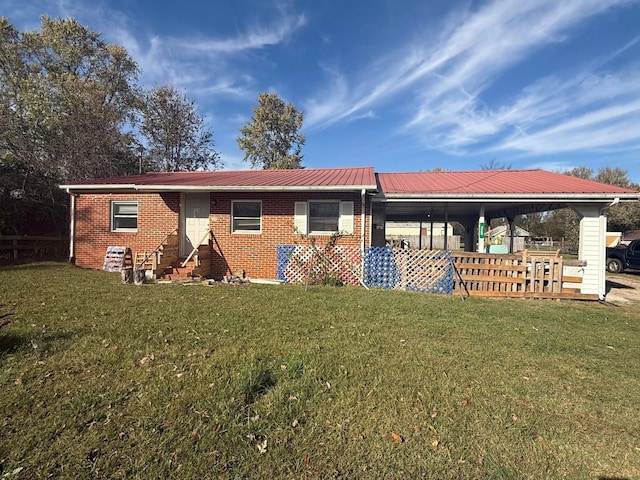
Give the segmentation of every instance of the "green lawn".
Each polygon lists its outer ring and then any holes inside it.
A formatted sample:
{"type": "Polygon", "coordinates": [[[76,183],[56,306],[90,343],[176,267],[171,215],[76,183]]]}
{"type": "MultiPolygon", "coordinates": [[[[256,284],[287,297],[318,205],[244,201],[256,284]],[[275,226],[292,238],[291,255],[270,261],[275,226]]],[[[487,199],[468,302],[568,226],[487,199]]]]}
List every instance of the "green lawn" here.
{"type": "Polygon", "coordinates": [[[0,329],[0,478],[266,478],[583,478],[640,478],[640,312],[631,307],[608,307],[593,303],[468,298],[354,288],[283,286],[122,285],[118,274],[81,270],[62,264],[46,263],[0,268],[0,321],[11,322],[0,329]]]}

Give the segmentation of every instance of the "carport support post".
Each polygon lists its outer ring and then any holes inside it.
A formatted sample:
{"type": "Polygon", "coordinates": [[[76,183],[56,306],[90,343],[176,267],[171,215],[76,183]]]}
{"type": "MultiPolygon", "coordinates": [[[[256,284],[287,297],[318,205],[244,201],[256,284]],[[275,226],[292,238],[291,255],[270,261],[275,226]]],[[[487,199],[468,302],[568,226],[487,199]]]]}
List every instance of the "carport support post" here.
{"type": "Polygon", "coordinates": [[[508,233],[510,234],[509,239],[510,237],[509,244],[509,253],[512,254],[514,253],[514,239],[516,232],[516,225],[515,223],[516,217],[507,217],[507,218],[509,225],[510,232],[508,233]]]}
{"type": "Polygon", "coordinates": [[[478,253],[485,253],[485,233],[486,229],[485,220],[485,210],[483,205],[480,208],[478,224],[478,253]]]}
{"type": "Polygon", "coordinates": [[[444,235],[443,246],[443,250],[448,250],[448,220],[449,222],[448,214],[448,210],[446,206],[445,205],[444,216],[444,235]]]}
{"type": "Polygon", "coordinates": [[[433,229],[434,223],[432,218],[430,221],[430,243],[429,250],[433,250],[433,229]]]}
{"type": "Polygon", "coordinates": [[[581,293],[590,294],[597,294],[602,300],[606,292],[605,263],[606,257],[606,228],[607,224],[606,207],[601,204],[570,204],[571,208],[578,213],[580,217],[579,259],[586,262],[581,285],[581,293]]]}

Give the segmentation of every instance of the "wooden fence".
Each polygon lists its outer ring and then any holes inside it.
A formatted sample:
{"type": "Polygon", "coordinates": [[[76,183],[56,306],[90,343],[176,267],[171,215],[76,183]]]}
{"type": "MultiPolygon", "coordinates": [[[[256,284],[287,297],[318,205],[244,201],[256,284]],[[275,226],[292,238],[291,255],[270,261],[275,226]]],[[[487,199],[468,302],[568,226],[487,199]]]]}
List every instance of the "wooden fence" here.
{"type": "Polygon", "coordinates": [[[9,235],[0,235],[0,256],[11,258],[16,261],[22,258],[57,259],[63,258],[66,254],[68,250],[68,237],[48,236],[31,236],[9,235]]]}
{"type": "Polygon", "coordinates": [[[456,273],[455,292],[476,296],[509,297],[554,298],[597,300],[597,295],[589,295],[580,293],[579,285],[582,281],[581,276],[564,276],[564,261],[562,257],[548,253],[543,255],[535,254],[530,254],[525,251],[523,254],[507,255],[486,254],[471,252],[453,252],[454,262],[456,273]]]}

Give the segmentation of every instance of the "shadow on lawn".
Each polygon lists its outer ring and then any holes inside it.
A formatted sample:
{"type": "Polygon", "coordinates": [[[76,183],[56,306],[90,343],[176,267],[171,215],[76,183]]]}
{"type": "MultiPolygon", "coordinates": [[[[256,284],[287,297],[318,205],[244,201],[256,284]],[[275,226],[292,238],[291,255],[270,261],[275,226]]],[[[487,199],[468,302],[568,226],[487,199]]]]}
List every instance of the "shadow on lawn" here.
{"type": "Polygon", "coordinates": [[[22,336],[18,335],[7,334],[9,335],[0,335],[0,356],[7,353],[17,350],[28,341],[22,336]]]}
{"type": "Polygon", "coordinates": [[[617,282],[609,280],[607,280],[606,283],[606,293],[608,293],[613,289],[634,289],[634,287],[632,286],[617,282]]]}
{"type": "Polygon", "coordinates": [[[24,262],[20,261],[10,262],[4,263],[0,262],[0,270],[43,270],[58,269],[62,266],[69,264],[67,261],[39,260],[35,262],[25,259],[24,262]]]}
{"type": "Polygon", "coordinates": [[[59,341],[70,340],[74,335],[68,331],[63,333],[48,334],[35,336],[33,335],[24,335],[8,333],[6,334],[0,333],[0,357],[8,353],[17,351],[28,346],[43,352],[50,350],[51,345],[59,341]]]}

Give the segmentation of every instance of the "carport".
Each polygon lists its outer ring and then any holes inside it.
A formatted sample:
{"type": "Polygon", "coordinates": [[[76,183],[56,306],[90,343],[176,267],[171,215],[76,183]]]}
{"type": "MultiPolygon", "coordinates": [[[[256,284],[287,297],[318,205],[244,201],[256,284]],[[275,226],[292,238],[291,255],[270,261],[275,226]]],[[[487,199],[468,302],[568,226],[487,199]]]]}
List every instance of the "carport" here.
{"type": "MultiPolygon", "coordinates": [[[[450,222],[459,222],[464,228],[464,241],[465,251],[485,252],[485,240],[486,226],[493,218],[506,218],[513,232],[518,216],[530,213],[548,211],[568,207],[577,212],[580,217],[579,247],[578,256],[582,266],[582,281],[579,291],[585,295],[595,295],[603,300],[605,293],[605,238],[607,219],[607,209],[619,202],[640,200],[640,194],[632,190],[542,170],[483,170],[458,172],[448,171],[397,173],[377,173],[378,191],[372,198],[371,246],[385,246],[385,224],[390,221],[411,222],[442,222],[446,225],[450,222]]],[[[509,253],[514,253],[512,244],[509,253]]]]}

